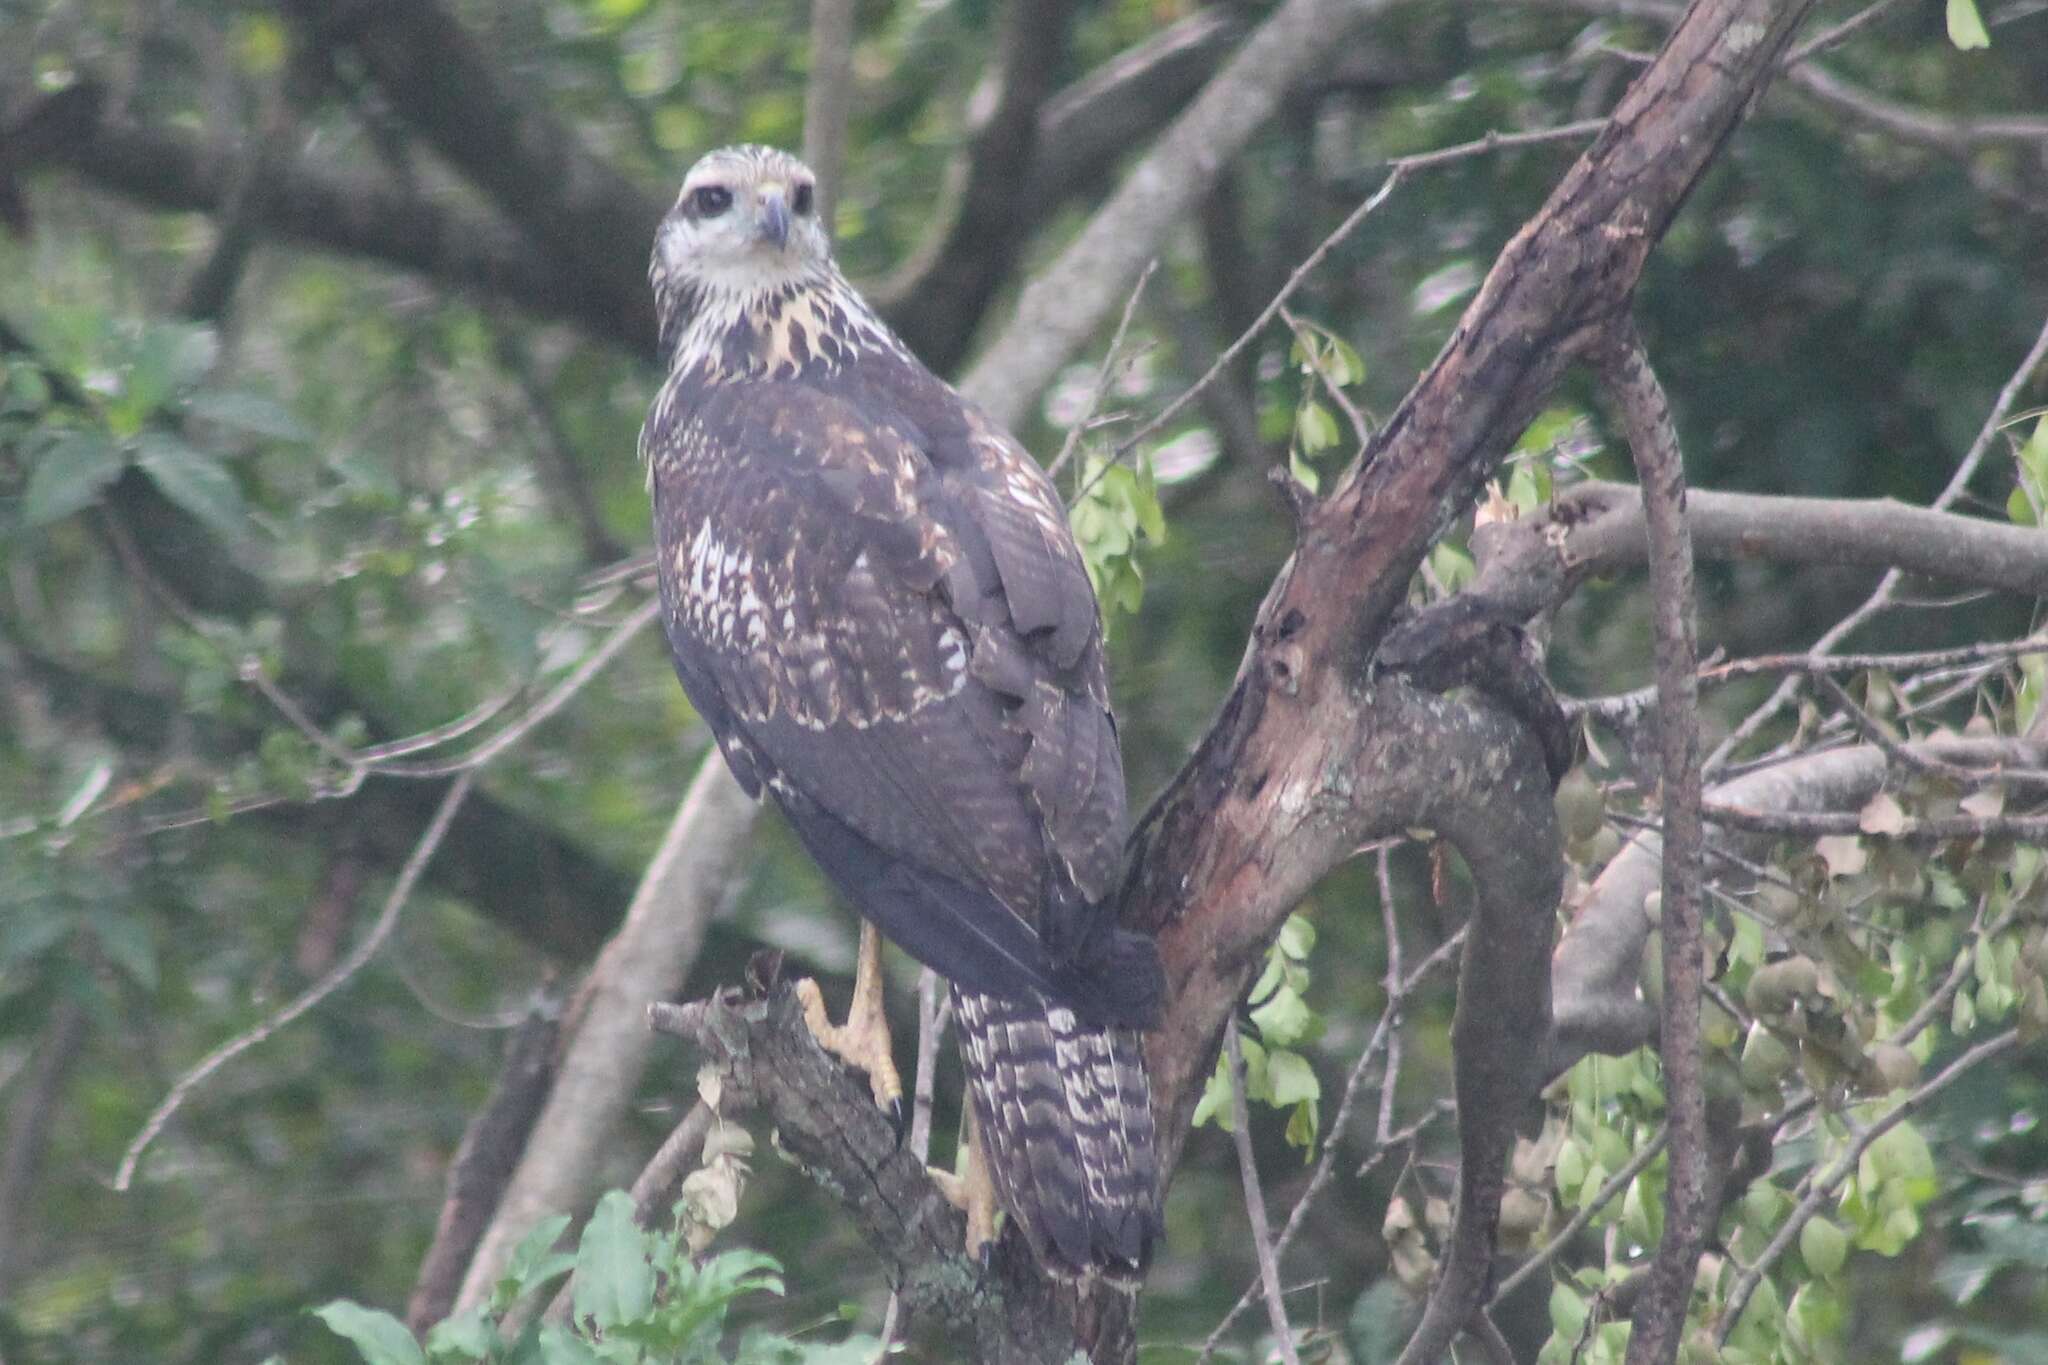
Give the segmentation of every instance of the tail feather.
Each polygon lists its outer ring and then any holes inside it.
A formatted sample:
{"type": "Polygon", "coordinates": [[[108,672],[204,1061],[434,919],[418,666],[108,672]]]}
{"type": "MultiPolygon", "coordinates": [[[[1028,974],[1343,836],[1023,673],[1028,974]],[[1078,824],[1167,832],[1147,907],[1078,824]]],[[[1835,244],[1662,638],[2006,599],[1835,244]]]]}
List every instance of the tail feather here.
{"type": "Polygon", "coordinates": [[[1135,1029],[1097,1026],[1033,994],[1010,999],[956,990],[954,996],[969,1087],[998,1197],[1041,1261],[1060,1273],[1130,1279],[1142,1274],[1161,1229],[1154,1128],[1140,1035],[1135,1029]]]}

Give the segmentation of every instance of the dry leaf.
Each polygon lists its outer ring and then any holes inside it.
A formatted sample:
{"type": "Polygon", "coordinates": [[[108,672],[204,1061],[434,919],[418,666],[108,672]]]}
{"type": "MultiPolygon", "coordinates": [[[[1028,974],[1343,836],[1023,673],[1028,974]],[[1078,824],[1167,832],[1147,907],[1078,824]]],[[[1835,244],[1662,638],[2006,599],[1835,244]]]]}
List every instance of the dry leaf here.
{"type": "Polygon", "coordinates": [[[1868,833],[1878,835],[1896,835],[1906,828],[1906,816],[1898,801],[1887,792],[1879,792],[1859,812],[1859,828],[1868,833]]]}
{"type": "Polygon", "coordinates": [[[1844,877],[1858,875],[1867,864],[1868,856],[1860,838],[1852,835],[1833,835],[1819,838],[1815,845],[1816,853],[1826,862],[1830,877],[1844,877]]]}

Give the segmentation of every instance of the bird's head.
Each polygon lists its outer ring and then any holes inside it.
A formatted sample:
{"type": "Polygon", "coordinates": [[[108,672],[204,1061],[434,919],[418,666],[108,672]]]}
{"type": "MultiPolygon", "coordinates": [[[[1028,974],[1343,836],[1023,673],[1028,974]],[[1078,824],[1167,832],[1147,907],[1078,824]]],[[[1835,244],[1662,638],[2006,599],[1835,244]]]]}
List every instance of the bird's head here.
{"type": "Polygon", "coordinates": [[[802,161],[778,149],[753,144],[718,149],[700,158],[688,172],[675,203],[657,230],[651,270],[657,292],[713,293],[744,299],[830,270],[830,247],[816,208],[816,176],[802,161]]]}

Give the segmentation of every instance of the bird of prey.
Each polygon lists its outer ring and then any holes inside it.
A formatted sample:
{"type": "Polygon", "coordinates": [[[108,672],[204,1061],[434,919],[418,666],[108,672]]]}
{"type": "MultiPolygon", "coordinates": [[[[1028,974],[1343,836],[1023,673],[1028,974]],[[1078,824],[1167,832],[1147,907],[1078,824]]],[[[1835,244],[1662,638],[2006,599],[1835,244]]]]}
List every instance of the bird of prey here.
{"type": "MultiPolygon", "coordinates": [[[[1055,1274],[1128,1278],[1142,1272],[1159,1227],[1154,1129],[1138,1031],[1156,1023],[1164,982],[1152,940],[1117,928],[1109,908],[1126,832],[1126,795],[1118,737],[1108,703],[1098,605],[1053,484],[1013,437],[919,362],[840,275],[818,216],[814,173],[781,150],[746,145],[708,153],[691,170],[658,230],[650,268],[668,373],[644,425],[665,625],[680,680],[743,788],[771,795],[812,857],[866,921],[848,1025],[831,1027],[813,983],[799,985],[813,1032],[869,1076],[879,1103],[901,1102],[880,1005],[878,929],[951,983],[971,1101],[969,1184],[978,1167],[1034,1252],[1055,1274]]],[[[985,1184],[979,1221],[970,1208],[970,1240],[985,1239],[993,1216],[985,1184]]]]}

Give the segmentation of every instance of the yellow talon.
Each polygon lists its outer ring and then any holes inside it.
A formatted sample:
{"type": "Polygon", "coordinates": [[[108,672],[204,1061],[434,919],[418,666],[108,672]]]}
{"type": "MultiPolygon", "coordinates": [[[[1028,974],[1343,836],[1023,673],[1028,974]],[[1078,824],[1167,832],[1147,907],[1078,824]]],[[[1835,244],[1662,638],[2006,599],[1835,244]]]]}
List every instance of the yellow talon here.
{"type": "Polygon", "coordinates": [[[966,1110],[963,1124],[967,1137],[965,1172],[958,1174],[933,1168],[929,1172],[945,1198],[967,1216],[964,1251],[971,1259],[980,1259],[994,1239],[996,1230],[997,1199],[978,1128],[970,1105],[966,1110]]]}
{"type": "Polygon", "coordinates": [[[902,1081],[892,1059],[892,1042],[883,1006],[880,932],[863,921],[853,993],[845,1025],[832,1025],[818,983],[808,978],[794,986],[808,1027],[823,1048],[867,1075],[876,1104],[888,1113],[901,1131],[904,1112],[902,1081]]]}

